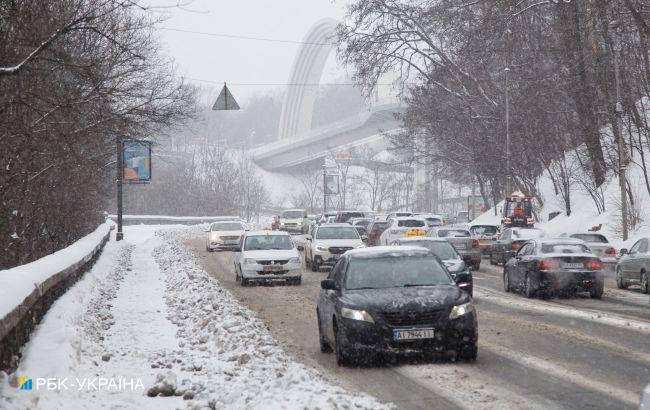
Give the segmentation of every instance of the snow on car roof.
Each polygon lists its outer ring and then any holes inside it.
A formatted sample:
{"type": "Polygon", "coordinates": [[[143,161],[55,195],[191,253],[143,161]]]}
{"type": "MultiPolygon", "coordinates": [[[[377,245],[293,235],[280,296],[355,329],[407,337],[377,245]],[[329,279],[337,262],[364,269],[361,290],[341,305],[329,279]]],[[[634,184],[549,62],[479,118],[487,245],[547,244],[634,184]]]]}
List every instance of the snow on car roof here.
{"type": "Polygon", "coordinates": [[[556,244],[585,244],[585,241],[582,240],[577,238],[559,237],[561,238],[542,238],[536,239],[536,242],[543,244],[553,243],[556,244]]]}
{"type": "Polygon", "coordinates": [[[448,243],[448,242],[445,238],[433,237],[410,237],[408,238],[402,238],[398,240],[402,243],[409,242],[431,241],[429,242],[443,242],[448,243]]]}
{"type": "Polygon", "coordinates": [[[245,236],[272,236],[270,235],[277,236],[289,236],[289,233],[284,231],[259,230],[261,231],[250,231],[245,233],[245,236]]]}
{"type": "Polygon", "coordinates": [[[423,221],[425,220],[423,217],[419,216],[403,216],[399,217],[396,217],[390,218],[398,221],[407,220],[419,220],[423,221]]]}
{"type": "Polygon", "coordinates": [[[328,223],[330,224],[325,224],[320,226],[325,226],[329,228],[333,227],[334,228],[340,228],[345,227],[350,228],[353,226],[347,223],[328,223]]]}
{"type": "Polygon", "coordinates": [[[389,256],[395,256],[424,255],[431,255],[427,249],[417,246],[376,246],[374,247],[353,249],[346,252],[345,255],[355,258],[367,258],[389,256]]]}

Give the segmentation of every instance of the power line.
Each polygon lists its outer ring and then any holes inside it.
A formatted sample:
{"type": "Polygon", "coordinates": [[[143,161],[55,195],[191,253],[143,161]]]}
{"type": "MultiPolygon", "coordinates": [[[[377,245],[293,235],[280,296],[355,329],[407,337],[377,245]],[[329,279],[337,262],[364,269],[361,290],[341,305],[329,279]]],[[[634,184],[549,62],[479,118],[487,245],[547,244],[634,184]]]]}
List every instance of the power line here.
{"type": "Polygon", "coordinates": [[[227,38],[244,40],[259,41],[272,42],[279,43],[312,45],[319,46],[333,46],[337,43],[325,43],[309,42],[290,40],[276,39],[261,37],[248,36],[238,35],[219,33],[213,33],[189,30],[166,27],[161,27],[158,29],[169,31],[210,36],[215,37],[227,38]]]}

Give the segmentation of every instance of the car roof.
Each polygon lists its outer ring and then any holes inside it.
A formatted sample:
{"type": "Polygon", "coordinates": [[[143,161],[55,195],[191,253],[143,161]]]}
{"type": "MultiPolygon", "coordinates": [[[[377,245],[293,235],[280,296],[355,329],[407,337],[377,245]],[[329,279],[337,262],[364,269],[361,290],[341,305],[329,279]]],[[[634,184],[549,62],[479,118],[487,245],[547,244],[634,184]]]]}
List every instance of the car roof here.
{"type": "Polygon", "coordinates": [[[573,235],[596,235],[601,236],[606,238],[606,235],[602,234],[604,233],[596,232],[591,232],[587,231],[589,232],[575,232],[570,234],[569,237],[570,237],[573,235]]]}
{"type": "Polygon", "coordinates": [[[249,231],[244,234],[244,236],[289,236],[289,233],[284,231],[261,230],[260,230],[258,231],[249,231]]]}
{"type": "Polygon", "coordinates": [[[343,227],[352,228],[353,226],[347,223],[331,223],[322,225],[321,226],[333,227],[335,228],[339,227],[343,227]]]}
{"type": "Polygon", "coordinates": [[[352,259],[359,258],[369,258],[378,257],[393,256],[426,255],[430,255],[430,251],[424,248],[417,246],[377,246],[373,247],[354,249],[347,251],[344,255],[352,259]]]}
{"type": "Polygon", "coordinates": [[[397,239],[397,241],[404,242],[425,242],[423,241],[432,242],[440,242],[449,243],[445,238],[431,237],[411,237],[407,238],[403,238],[397,239]]]}
{"type": "Polygon", "coordinates": [[[541,244],[547,244],[551,243],[560,244],[585,244],[585,241],[584,241],[580,239],[576,238],[558,237],[560,238],[555,237],[557,238],[543,238],[533,239],[530,241],[534,241],[541,244]]]}
{"type": "Polygon", "coordinates": [[[433,229],[437,232],[438,231],[446,230],[461,231],[469,231],[469,229],[461,226],[457,227],[455,226],[442,226],[438,227],[436,227],[433,229]]]}
{"type": "Polygon", "coordinates": [[[395,217],[391,218],[391,219],[399,221],[406,220],[419,220],[424,221],[424,218],[419,216],[403,216],[399,217],[395,217]]]}

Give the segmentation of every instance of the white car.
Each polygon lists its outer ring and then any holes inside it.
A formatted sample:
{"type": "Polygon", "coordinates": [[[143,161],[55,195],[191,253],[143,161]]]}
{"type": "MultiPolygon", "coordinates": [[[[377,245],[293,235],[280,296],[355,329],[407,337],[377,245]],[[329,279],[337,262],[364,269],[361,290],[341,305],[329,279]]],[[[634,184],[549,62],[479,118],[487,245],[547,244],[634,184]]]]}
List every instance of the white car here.
{"type": "Polygon", "coordinates": [[[291,233],[302,234],[306,233],[308,229],[311,222],[308,217],[307,211],[303,209],[290,209],[282,212],[279,219],[280,223],[279,229],[291,233]]]}
{"type": "Polygon", "coordinates": [[[435,227],[442,226],[443,224],[443,219],[441,215],[437,214],[415,214],[413,215],[422,218],[424,218],[427,223],[428,227],[435,227]]]}
{"type": "Polygon", "coordinates": [[[302,268],[299,251],[301,246],[296,247],[288,233],[281,231],[251,231],[244,234],[241,239],[234,262],[235,268],[236,280],[245,286],[253,282],[266,282],[284,280],[289,284],[297,285],[301,284],[302,268]]]}
{"type": "Polygon", "coordinates": [[[595,232],[585,232],[583,233],[573,233],[570,237],[582,240],[586,243],[596,256],[605,264],[612,268],[615,266],[618,261],[616,249],[610,244],[607,238],[603,234],[595,232]]]}
{"type": "Polygon", "coordinates": [[[428,228],[427,224],[424,218],[418,217],[395,217],[388,220],[388,226],[381,235],[379,239],[379,245],[387,246],[392,244],[394,240],[412,236],[426,236],[428,228]]]}
{"type": "Polygon", "coordinates": [[[238,246],[241,238],[245,231],[245,226],[241,221],[235,220],[227,221],[214,222],[207,231],[206,246],[206,250],[211,252],[216,250],[233,249],[238,246]]]}
{"type": "Polygon", "coordinates": [[[318,271],[320,267],[324,265],[333,266],[343,253],[352,249],[365,247],[365,246],[356,228],[346,223],[339,224],[325,224],[315,227],[313,232],[313,236],[306,237],[305,256],[306,265],[310,267],[313,272],[318,271]]]}

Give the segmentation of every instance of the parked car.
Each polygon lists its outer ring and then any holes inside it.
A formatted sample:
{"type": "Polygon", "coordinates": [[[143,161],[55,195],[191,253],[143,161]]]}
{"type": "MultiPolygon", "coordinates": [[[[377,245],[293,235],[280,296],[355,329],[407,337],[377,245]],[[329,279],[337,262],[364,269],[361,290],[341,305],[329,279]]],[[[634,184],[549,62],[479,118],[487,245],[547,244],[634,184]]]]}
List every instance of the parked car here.
{"type": "Polygon", "coordinates": [[[280,216],[280,229],[287,232],[292,233],[302,234],[307,232],[310,222],[308,216],[307,211],[303,209],[290,209],[282,212],[280,216]]]}
{"type": "Polygon", "coordinates": [[[428,228],[424,219],[417,217],[394,217],[388,220],[388,226],[381,235],[379,241],[379,245],[390,245],[394,240],[408,236],[425,236],[428,228]]]}
{"type": "Polygon", "coordinates": [[[321,266],[333,266],[340,257],[347,251],[356,248],[360,248],[365,246],[361,238],[356,229],[348,224],[340,224],[326,224],[315,227],[313,236],[306,236],[305,257],[305,263],[313,272],[317,272],[321,266]]]}
{"type": "Polygon", "coordinates": [[[427,249],[440,259],[451,275],[457,285],[462,289],[473,295],[473,277],[471,272],[468,268],[468,263],[471,263],[471,258],[468,254],[463,257],[457,252],[453,245],[443,238],[419,237],[414,238],[405,238],[394,241],[392,245],[399,246],[419,246],[427,249]]]}
{"type": "Polygon", "coordinates": [[[321,352],[335,351],[338,365],[353,364],[361,359],[381,352],[400,353],[409,353],[415,350],[426,353],[454,350],[460,358],[471,361],[476,360],[478,332],[477,319],[470,296],[455,285],[448,272],[439,260],[427,250],[420,247],[376,247],[349,251],[338,261],[326,279],[321,282],[321,290],[317,300],[317,317],[321,352]]]}
{"type": "Polygon", "coordinates": [[[478,225],[479,224],[470,226],[469,230],[472,237],[478,240],[479,248],[483,255],[489,255],[492,247],[492,238],[499,233],[499,226],[495,225],[482,224],[478,225]]]}
{"type": "Polygon", "coordinates": [[[610,244],[606,236],[600,233],[594,232],[587,232],[583,233],[575,233],[570,235],[570,237],[582,240],[588,245],[595,255],[599,257],[605,266],[614,267],[618,262],[616,249],[610,244]]]}
{"type": "Polygon", "coordinates": [[[212,223],[207,231],[206,244],[206,250],[210,252],[217,250],[233,249],[237,247],[240,241],[241,237],[245,231],[245,227],[241,221],[237,220],[230,221],[216,222],[212,223]]]}
{"type": "Polygon", "coordinates": [[[490,264],[495,265],[500,264],[498,263],[504,264],[511,258],[524,243],[531,239],[536,239],[543,238],[545,235],[541,229],[535,228],[505,228],[499,238],[493,238],[492,246],[490,252],[490,264]]]}
{"type": "Polygon", "coordinates": [[[384,220],[374,220],[368,227],[368,238],[366,244],[368,246],[377,246],[381,235],[388,226],[388,222],[384,220]]]}
{"type": "Polygon", "coordinates": [[[558,239],[532,239],[526,242],[505,265],[503,280],[505,292],[516,291],[522,292],[528,299],[537,295],[544,296],[557,292],[564,292],[573,293],[583,291],[589,292],[591,298],[602,298],[604,286],[604,276],[602,270],[603,265],[601,260],[593,253],[586,243],[577,239],[562,238],[558,239]]]}
{"type": "Polygon", "coordinates": [[[442,216],[437,214],[431,214],[417,213],[413,215],[419,217],[424,218],[426,223],[429,228],[441,226],[444,224],[442,216]]]}
{"type": "Polygon", "coordinates": [[[625,249],[621,249],[621,257],[616,267],[616,276],[617,288],[622,289],[627,288],[629,285],[636,284],[640,285],[642,293],[650,293],[649,277],[650,273],[650,238],[641,238],[629,250],[625,249]]]}
{"type": "Polygon", "coordinates": [[[443,238],[452,244],[459,254],[464,258],[467,256],[469,260],[468,263],[471,268],[476,269],[480,269],[482,254],[480,249],[478,240],[471,237],[469,230],[463,228],[447,227],[441,227],[430,230],[427,236],[435,238],[443,238]]]}
{"type": "Polygon", "coordinates": [[[301,284],[302,270],[299,251],[303,248],[300,246],[296,247],[288,233],[283,231],[250,231],[242,235],[234,262],[235,267],[236,279],[243,286],[256,282],[265,282],[283,280],[290,284],[297,285],[301,284]]]}
{"type": "Polygon", "coordinates": [[[365,218],[365,213],[361,211],[347,210],[349,211],[338,211],[334,222],[339,223],[350,223],[351,219],[356,218],[365,218]]]}

